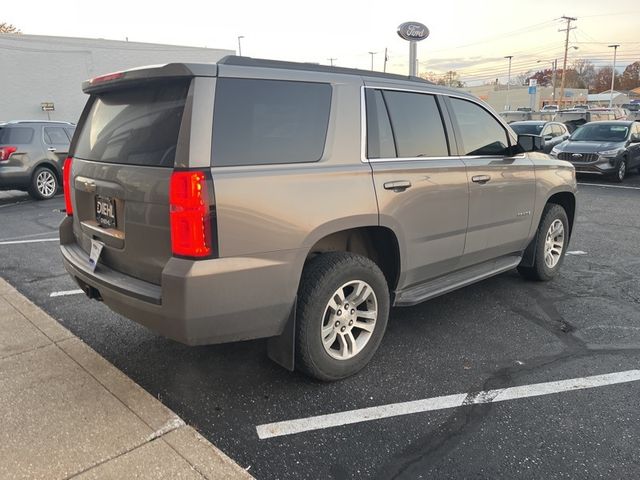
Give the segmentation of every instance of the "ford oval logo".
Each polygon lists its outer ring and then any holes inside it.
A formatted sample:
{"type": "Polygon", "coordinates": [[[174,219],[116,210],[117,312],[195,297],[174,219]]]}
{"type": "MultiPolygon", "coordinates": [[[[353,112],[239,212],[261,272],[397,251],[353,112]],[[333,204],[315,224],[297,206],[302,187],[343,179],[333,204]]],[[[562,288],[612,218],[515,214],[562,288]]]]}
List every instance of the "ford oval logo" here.
{"type": "Polygon", "coordinates": [[[574,158],[578,159],[583,157],[583,155],[579,153],[574,153],[573,155],[572,153],[572,158],[574,158]]]}
{"type": "Polygon", "coordinates": [[[417,22],[406,22],[401,24],[398,28],[397,32],[399,36],[405,40],[410,41],[419,41],[423,40],[429,36],[429,30],[424,24],[417,22]]]}

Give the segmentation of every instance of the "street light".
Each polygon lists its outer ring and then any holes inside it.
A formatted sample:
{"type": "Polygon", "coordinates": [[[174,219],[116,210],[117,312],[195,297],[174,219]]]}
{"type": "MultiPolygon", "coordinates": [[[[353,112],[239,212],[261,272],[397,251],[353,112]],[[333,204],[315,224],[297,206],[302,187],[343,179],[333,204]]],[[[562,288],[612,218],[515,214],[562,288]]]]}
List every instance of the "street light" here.
{"type": "Polygon", "coordinates": [[[612,108],[614,87],[615,73],[616,64],[617,48],[621,45],[619,44],[615,44],[611,45],[608,45],[609,48],[614,48],[614,55],[612,73],[611,87],[609,104],[609,108],[612,108]]]}
{"type": "Polygon", "coordinates": [[[374,68],[374,55],[378,53],[376,52],[372,52],[370,51],[368,52],[371,56],[371,69],[373,72],[374,68]]]}
{"type": "Polygon", "coordinates": [[[246,38],[243,36],[239,36],[237,37],[238,43],[238,56],[242,56],[241,47],[241,39],[246,38]]]}
{"type": "Polygon", "coordinates": [[[510,110],[509,97],[510,90],[511,72],[511,67],[513,55],[503,57],[509,60],[508,66],[508,77],[507,88],[506,101],[505,110],[510,110]]]}

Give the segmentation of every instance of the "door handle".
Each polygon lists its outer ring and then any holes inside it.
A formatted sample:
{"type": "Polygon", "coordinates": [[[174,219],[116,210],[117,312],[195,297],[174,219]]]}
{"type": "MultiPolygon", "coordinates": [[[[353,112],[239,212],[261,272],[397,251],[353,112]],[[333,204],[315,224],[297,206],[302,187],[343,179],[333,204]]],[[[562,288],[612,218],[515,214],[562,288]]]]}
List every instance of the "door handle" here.
{"type": "Polygon", "coordinates": [[[56,148],[52,147],[50,147],[46,149],[50,152],[55,152],[56,150],[56,148]]]}
{"type": "Polygon", "coordinates": [[[383,188],[388,190],[392,190],[395,192],[401,192],[412,186],[411,182],[403,180],[404,181],[396,181],[386,182],[382,185],[385,187],[383,188]]]}
{"type": "Polygon", "coordinates": [[[490,175],[477,175],[472,177],[472,181],[475,183],[482,184],[484,184],[490,181],[491,177],[490,175]]]}

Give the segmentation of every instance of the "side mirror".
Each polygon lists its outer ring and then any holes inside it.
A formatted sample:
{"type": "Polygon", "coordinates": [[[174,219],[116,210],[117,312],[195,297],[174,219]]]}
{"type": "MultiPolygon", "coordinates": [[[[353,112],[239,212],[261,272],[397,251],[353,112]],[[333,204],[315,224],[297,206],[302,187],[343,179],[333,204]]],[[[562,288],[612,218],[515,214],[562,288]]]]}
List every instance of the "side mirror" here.
{"type": "Polygon", "coordinates": [[[518,150],[521,152],[528,152],[543,151],[543,140],[540,136],[527,134],[518,135],[518,150]]]}
{"type": "Polygon", "coordinates": [[[544,141],[549,141],[553,139],[552,135],[545,135],[543,138],[544,141]]]}

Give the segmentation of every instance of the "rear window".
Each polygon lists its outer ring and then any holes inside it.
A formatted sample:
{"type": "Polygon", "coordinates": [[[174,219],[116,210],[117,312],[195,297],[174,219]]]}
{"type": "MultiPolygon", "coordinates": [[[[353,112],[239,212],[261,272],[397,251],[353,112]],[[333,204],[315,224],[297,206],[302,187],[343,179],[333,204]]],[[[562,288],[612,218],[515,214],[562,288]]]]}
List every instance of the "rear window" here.
{"type": "Polygon", "coordinates": [[[332,89],[330,84],[272,80],[220,78],[217,83],[213,128],[212,166],[232,166],[316,162],[323,156],[329,117],[332,89]]]}
{"type": "Polygon", "coordinates": [[[15,144],[31,144],[35,132],[33,127],[23,127],[13,126],[11,127],[6,127],[0,128],[0,144],[10,145],[15,144]]]}
{"type": "Polygon", "coordinates": [[[513,123],[510,125],[517,134],[524,135],[540,135],[545,124],[517,124],[513,123]]]}
{"type": "Polygon", "coordinates": [[[189,85],[189,81],[157,82],[140,87],[101,93],[95,96],[87,116],[82,125],[77,126],[81,129],[74,155],[79,158],[102,162],[148,166],[173,167],[177,141],[189,85]]]}

